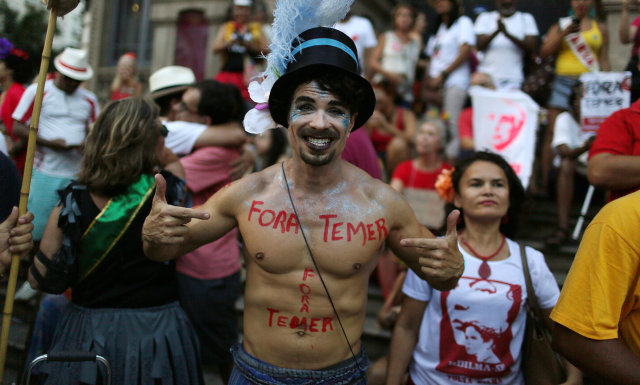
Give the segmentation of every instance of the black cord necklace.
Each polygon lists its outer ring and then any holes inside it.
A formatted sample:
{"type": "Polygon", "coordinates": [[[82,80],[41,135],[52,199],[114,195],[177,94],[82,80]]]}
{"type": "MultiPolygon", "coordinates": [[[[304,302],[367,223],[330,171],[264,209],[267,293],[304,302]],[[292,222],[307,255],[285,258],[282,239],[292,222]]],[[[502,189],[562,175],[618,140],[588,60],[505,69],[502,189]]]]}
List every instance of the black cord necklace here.
{"type": "Polygon", "coordinates": [[[281,165],[283,175],[288,195],[297,221],[303,238],[310,255],[313,264],[326,293],[341,330],[345,339],[350,352],[361,374],[360,377],[365,374],[363,369],[361,367],[353,350],[340,318],[331,296],[323,278],[319,268],[310,247],[294,203],[287,178],[284,167],[284,160],[281,165]]]}

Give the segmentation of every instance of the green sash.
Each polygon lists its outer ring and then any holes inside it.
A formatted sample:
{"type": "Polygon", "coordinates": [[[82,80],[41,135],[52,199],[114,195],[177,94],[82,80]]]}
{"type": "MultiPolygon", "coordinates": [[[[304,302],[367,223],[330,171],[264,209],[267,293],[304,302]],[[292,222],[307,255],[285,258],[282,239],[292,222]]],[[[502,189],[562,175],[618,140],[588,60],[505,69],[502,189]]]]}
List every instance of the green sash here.
{"type": "Polygon", "coordinates": [[[116,196],[110,199],[99,214],[93,220],[81,238],[79,244],[79,254],[83,257],[78,259],[78,283],[85,279],[105,258],[126,231],[137,214],[155,188],[155,182],[153,174],[143,174],[139,180],[128,187],[125,193],[116,196]]]}

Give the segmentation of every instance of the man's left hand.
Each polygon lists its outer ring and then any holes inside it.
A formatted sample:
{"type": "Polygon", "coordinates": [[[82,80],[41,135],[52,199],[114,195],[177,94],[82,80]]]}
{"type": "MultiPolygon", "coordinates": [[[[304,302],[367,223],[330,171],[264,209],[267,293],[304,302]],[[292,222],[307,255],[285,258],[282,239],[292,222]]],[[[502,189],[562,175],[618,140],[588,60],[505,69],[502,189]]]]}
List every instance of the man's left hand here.
{"type": "Polygon", "coordinates": [[[420,256],[419,261],[422,271],[429,279],[430,284],[434,281],[441,283],[440,287],[434,287],[439,290],[449,290],[455,287],[457,281],[464,271],[464,259],[458,247],[457,221],[460,215],[460,210],[454,210],[449,215],[447,219],[447,231],[445,237],[441,238],[410,238],[401,240],[400,244],[405,247],[416,247],[420,256]]]}

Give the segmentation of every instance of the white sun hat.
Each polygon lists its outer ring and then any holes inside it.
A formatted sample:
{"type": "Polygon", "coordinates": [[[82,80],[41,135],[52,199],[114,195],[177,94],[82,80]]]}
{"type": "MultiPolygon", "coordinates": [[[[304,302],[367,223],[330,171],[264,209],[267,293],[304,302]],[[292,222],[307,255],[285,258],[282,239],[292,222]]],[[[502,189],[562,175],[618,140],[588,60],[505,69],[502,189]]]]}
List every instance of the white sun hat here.
{"type": "Polygon", "coordinates": [[[235,6],[252,6],[252,0],[234,0],[234,2],[233,2],[235,6]]]}
{"type": "Polygon", "coordinates": [[[149,87],[152,98],[156,98],[179,91],[184,90],[195,82],[196,78],[194,73],[190,68],[182,66],[168,66],[159,69],[152,74],[149,78],[149,87]]]}
{"type": "Polygon", "coordinates": [[[93,71],[88,62],[88,56],[87,51],[68,47],[54,59],[54,66],[58,72],[74,80],[83,81],[89,80],[93,75],[93,71]]]}

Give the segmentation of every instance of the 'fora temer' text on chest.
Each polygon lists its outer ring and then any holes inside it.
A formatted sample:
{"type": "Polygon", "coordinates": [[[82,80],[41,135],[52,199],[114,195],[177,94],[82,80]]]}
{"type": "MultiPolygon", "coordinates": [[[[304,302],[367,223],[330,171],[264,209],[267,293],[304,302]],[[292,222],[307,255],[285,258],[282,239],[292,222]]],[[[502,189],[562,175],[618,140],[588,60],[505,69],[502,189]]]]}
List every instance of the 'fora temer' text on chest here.
{"type": "MultiPolygon", "coordinates": [[[[317,217],[323,224],[323,242],[341,241],[352,242],[362,241],[362,246],[365,246],[368,241],[385,240],[388,234],[385,218],[379,218],[371,222],[355,221],[351,221],[342,219],[336,214],[324,214],[317,217]]],[[[294,213],[283,210],[274,210],[266,208],[263,201],[253,200],[249,211],[247,220],[251,223],[256,223],[260,226],[279,231],[283,234],[291,232],[298,233],[299,229],[299,223],[294,213]]]]}

